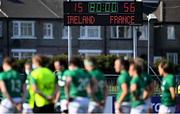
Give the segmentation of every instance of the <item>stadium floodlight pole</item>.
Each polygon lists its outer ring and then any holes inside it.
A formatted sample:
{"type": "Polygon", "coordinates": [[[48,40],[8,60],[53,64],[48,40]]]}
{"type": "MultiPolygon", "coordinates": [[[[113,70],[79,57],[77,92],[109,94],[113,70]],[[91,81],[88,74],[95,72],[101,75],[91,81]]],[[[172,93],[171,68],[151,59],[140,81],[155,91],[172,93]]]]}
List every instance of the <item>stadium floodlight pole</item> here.
{"type": "Polygon", "coordinates": [[[148,20],[148,55],[147,53],[148,57],[147,64],[147,70],[149,75],[150,71],[149,68],[150,66],[150,39],[151,27],[150,29],[151,25],[150,25],[152,20],[157,20],[157,16],[156,18],[155,14],[150,14],[147,16],[148,20]]]}
{"type": "MultiPolygon", "coordinates": [[[[72,43],[71,32],[71,28],[72,27],[68,26],[68,64],[70,62],[72,55],[72,43]]],[[[69,2],[70,2],[70,0],[66,0],[69,2]]]]}

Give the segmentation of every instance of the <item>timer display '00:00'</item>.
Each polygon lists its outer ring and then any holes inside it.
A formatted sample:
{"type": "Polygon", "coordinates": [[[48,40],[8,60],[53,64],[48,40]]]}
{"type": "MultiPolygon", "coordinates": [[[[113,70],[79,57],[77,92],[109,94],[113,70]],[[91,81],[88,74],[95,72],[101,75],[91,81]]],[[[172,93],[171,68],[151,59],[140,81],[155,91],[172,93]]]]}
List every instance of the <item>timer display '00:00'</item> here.
{"type": "Polygon", "coordinates": [[[98,13],[96,12],[101,13],[118,13],[118,3],[116,2],[92,2],[88,4],[88,9],[89,13],[98,13]]]}

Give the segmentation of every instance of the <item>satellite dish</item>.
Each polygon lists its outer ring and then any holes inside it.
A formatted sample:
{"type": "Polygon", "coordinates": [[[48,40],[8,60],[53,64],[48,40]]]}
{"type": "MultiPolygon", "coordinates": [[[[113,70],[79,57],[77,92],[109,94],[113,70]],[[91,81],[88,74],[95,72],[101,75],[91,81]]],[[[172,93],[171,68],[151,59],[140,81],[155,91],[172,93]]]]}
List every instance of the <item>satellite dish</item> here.
{"type": "Polygon", "coordinates": [[[160,0],[142,0],[143,4],[143,13],[147,14],[148,15],[154,12],[154,10],[155,12],[158,6],[159,6],[160,0]]]}

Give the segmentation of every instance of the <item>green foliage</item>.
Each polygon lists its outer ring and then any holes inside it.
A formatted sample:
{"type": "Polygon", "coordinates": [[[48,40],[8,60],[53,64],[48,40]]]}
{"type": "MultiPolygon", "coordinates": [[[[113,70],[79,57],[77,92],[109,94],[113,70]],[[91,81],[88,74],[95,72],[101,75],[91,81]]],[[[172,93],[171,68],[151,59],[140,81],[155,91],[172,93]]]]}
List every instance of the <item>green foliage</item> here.
{"type": "Polygon", "coordinates": [[[24,63],[25,64],[27,60],[25,59],[20,59],[22,60],[17,60],[16,63],[16,68],[15,69],[21,72],[23,72],[24,67],[24,63]]]}
{"type": "MultiPolygon", "coordinates": [[[[112,55],[99,55],[95,57],[97,62],[97,68],[101,70],[102,71],[107,74],[111,74],[115,73],[114,68],[114,62],[117,57],[118,56],[112,55]]],[[[67,70],[68,66],[68,59],[67,55],[61,54],[63,55],[58,55],[51,57],[45,57],[44,60],[44,66],[48,67],[52,70],[54,70],[54,66],[53,65],[54,61],[58,60],[62,62],[62,63],[67,70]]],[[[24,59],[22,60],[17,60],[17,69],[20,71],[24,70],[23,69],[24,63],[27,61],[24,59]]],[[[153,68],[156,70],[157,70],[157,68],[161,60],[162,59],[160,59],[156,61],[153,68]]],[[[177,72],[178,70],[180,73],[180,65],[176,65],[175,67],[177,72]]],[[[83,57],[78,56],[81,58],[83,57]]]]}

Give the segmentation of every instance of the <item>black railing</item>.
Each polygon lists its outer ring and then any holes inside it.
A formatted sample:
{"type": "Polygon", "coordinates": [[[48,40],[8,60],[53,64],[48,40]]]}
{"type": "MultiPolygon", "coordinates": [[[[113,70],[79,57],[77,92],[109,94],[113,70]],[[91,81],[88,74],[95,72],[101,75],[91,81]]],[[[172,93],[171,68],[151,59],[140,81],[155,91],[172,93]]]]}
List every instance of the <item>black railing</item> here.
{"type": "MultiPolygon", "coordinates": [[[[112,95],[116,94],[117,92],[117,81],[118,75],[111,74],[107,74],[105,75],[106,77],[109,90],[109,94],[112,95]]],[[[153,96],[159,96],[161,93],[161,79],[163,79],[159,76],[152,75],[152,77],[154,88],[153,96]]],[[[180,75],[177,75],[176,78],[176,90],[178,94],[178,87],[180,84],[180,75]]]]}

